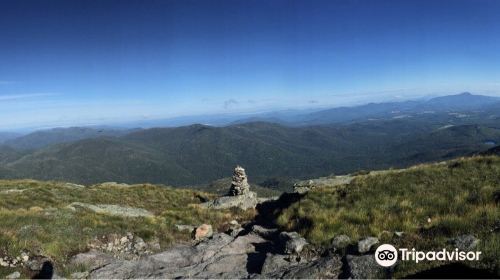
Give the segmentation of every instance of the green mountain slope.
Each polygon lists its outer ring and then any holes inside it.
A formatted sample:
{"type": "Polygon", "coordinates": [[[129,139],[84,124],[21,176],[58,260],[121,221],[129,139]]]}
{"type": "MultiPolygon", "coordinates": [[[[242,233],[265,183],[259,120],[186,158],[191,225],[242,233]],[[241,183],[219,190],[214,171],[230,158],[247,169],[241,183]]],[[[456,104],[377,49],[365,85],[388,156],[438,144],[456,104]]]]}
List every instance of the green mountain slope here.
{"type": "Polygon", "coordinates": [[[37,131],[18,137],[12,137],[3,144],[17,149],[26,150],[38,149],[44,147],[55,144],[72,142],[80,140],[100,137],[121,136],[130,132],[133,130],[101,128],[79,127],[71,127],[67,128],[57,128],[37,131]]]}
{"type": "Polygon", "coordinates": [[[105,181],[115,181],[131,183],[146,182],[176,185],[205,184],[218,179],[230,176],[235,165],[239,164],[245,167],[252,183],[262,183],[272,178],[307,178],[324,176],[332,173],[341,174],[362,170],[383,169],[393,167],[402,167],[421,162],[449,159],[454,157],[488,149],[484,141],[495,141],[500,144],[500,129],[484,126],[460,125],[442,128],[442,124],[434,124],[417,120],[393,120],[389,121],[369,122],[338,126],[287,127],[268,123],[253,123],[221,127],[197,125],[177,128],[160,128],[137,131],[122,137],[87,139],[75,142],[55,145],[6,160],[0,165],[3,169],[3,178],[55,179],[87,184],[105,181]]]}
{"type": "Polygon", "coordinates": [[[190,174],[172,160],[150,148],[113,139],[100,138],[83,140],[78,142],[53,146],[28,155],[6,166],[15,172],[13,176],[19,178],[36,178],[46,180],[67,180],[80,183],[89,184],[106,181],[114,181],[134,183],[139,182],[160,182],[165,178],[165,174],[175,174],[175,182],[189,179],[190,174]]]}

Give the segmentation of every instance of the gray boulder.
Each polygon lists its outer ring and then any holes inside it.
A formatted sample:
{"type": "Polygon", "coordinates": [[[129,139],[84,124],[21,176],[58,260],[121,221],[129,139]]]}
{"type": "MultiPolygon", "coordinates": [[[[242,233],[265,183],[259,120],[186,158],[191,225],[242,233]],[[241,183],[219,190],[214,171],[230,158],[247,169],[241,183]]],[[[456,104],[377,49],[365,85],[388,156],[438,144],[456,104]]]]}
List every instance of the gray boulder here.
{"type": "Polygon", "coordinates": [[[192,233],[193,235],[193,239],[198,241],[201,240],[211,237],[213,234],[213,229],[211,225],[206,224],[202,224],[194,229],[192,233]]]}
{"type": "Polygon", "coordinates": [[[192,232],[196,227],[192,225],[186,225],[176,224],[175,226],[178,231],[185,231],[192,232]]]}
{"type": "Polygon", "coordinates": [[[382,266],[378,265],[375,259],[374,255],[366,255],[360,256],[348,255],[346,256],[347,264],[347,273],[350,278],[357,279],[377,279],[386,278],[385,270],[382,266]]]}
{"type": "Polygon", "coordinates": [[[70,259],[70,265],[84,267],[90,270],[93,270],[107,265],[116,261],[113,257],[109,255],[95,250],[92,250],[87,252],[78,254],[74,256],[70,259]]]}
{"type": "Polygon", "coordinates": [[[281,232],[279,236],[283,243],[284,241],[284,253],[287,254],[294,254],[299,253],[303,250],[304,246],[308,244],[308,242],[296,232],[281,232]]]}
{"type": "Polygon", "coordinates": [[[6,276],[5,275],[5,279],[16,279],[20,278],[21,275],[20,272],[16,271],[17,272],[14,272],[6,276]]]}
{"type": "Polygon", "coordinates": [[[41,255],[36,255],[31,257],[30,257],[28,261],[25,262],[24,266],[30,270],[33,271],[40,271],[42,268],[44,263],[48,261],[49,263],[51,260],[49,258],[41,255]]]}
{"type": "Polygon", "coordinates": [[[276,234],[278,233],[278,229],[274,228],[265,228],[259,225],[253,225],[252,228],[252,232],[253,232],[265,238],[271,239],[269,238],[271,238],[276,234]]]}
{"type": "MultiPolygon", "coordinates": [[[[334,279],[339,278],[341,272],[342,264],[340,257],[341,256],[333,255],[310,261],[312,262],[299,262],[295,263],[291,262],[288,267],[282,265],[270,273],[264,273],[258,277],[260,278],[299,279],[334,279]]],[[[280,265],[281,261],[273,261],[274,264],[280,265]]]]}
{"type": "Polygon", "coordinates": [[[337,250],[341,250],[345,248],[351,243],[351,239],[346,235],[339,235],[335,237],[334,237],[331,242],[331,248],[337,250]]]}
{"type": "Polygon", "coordinates": [[[377,244],[379,242],[378,238],[372,237],[368,237],[364,239],[359,241],[358,244],[358,249],[359,253],[365,253],[369,252],[373,245],[377,244]]]}
{"type": "Polygon", "coordinates": [[[257,194],[254,192],[249,192],[243,195],[231,196],[226,196],[220,197],[212,201],[209,201],[201,204],[201,207],[213,209],[228,209],[233,207],[238,208],[245,210],[255,208],[258,203],[257,194]]]}
{"type": "Polygon", "coordinates": [[[243,227],[235,220],[232,220],[229,224],[229,228],[227,232],[227,233],[233,237],[235,237],[243,231],[244,231],[243,227]]]}
{"type": "Polygon", "coordinates": [[[470,251],[476,248],[480,241],[480,239],[478,239],[474,236],[469,234],[467,235],[463,235],[457,236],[457,237],[450,240],[450,243],[454,246],[460,250],[465,251],[470,251]]]}
{"type": "Polygon", "coordinates": [[[261,274],[266,275],[278,274],[277,273],[283,272],[292,265],[292,264],[290,260],[290,256],[286,255],[275,254],[268,253],[264,262],[261,270],[261,274]]]}

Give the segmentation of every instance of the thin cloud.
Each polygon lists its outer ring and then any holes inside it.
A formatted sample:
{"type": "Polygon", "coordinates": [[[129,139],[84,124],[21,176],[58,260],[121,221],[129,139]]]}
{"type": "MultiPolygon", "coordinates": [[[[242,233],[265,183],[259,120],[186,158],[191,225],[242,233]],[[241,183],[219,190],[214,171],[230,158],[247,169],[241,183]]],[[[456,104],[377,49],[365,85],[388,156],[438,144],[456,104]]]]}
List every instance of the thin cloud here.
{"type": "Polygon", "coordinates": [[[59,95],[56,93],[33,93],[31,94],[24,94],[4,95],[0,95],[0,101],[9,101],[23,99],[27,99],[52,96],[59,95]]]}
{"type": "Polygon", "coordinates": [[[223,102],[225,103],[223,105],[224,109],[230,109],[231,107],[239,104],[239,102],[234,99],[229,99],[223,102]]]}

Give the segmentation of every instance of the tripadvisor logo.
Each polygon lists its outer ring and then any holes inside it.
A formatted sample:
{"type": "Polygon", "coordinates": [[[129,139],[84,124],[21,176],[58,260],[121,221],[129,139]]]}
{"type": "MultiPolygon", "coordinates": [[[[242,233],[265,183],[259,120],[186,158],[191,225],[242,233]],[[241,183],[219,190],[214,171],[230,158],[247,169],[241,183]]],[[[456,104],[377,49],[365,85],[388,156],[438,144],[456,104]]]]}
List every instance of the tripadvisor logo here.
{"type": "MultiPolygon", "coordinates": [[[[406,248],[399,248],[399,256],[402,261],[413,261],[417,263],[424,260],[431,261],[478,261],[481,253],[480,251],[461,251],[457,248],[451,251],[444,249],[437,251],[418,251],[414,248],[410,250],[406,248]]],[[[383,244],[376,249],[374,257],[378,264],[384,267],[389,267],[395,264],[398,259],[398,251],[392,244],[383,244]]]]}
{"type": "Polygon", "coordinates": [[[375,259],[378,264],[384,267],[388,267],[393,265],[397,262],[398,258],[398,256],[397,251],[395,247],[389,244],[384,244],[379,246],[376,250],[375,255],[375,259]]]}

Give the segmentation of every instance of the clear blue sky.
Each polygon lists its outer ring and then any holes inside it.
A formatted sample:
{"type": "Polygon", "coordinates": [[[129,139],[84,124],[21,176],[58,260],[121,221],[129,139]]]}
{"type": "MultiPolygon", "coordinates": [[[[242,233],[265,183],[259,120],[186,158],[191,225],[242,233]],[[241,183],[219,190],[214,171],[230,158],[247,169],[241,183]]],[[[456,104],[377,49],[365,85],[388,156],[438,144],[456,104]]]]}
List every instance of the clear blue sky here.
{"type": "Polygon", "coordinates": [[[241,112],[293,107],[326,106],[437,94],[465,92],[498,94],[500,86],[500,0],[403,0],[393,1],[371,0],[330,1],[232,0],[227,1],[203,0],[154,1],[72,0],[0,0],[0,128],[39,125],[80,124],[207,113],[241,112]]]}

